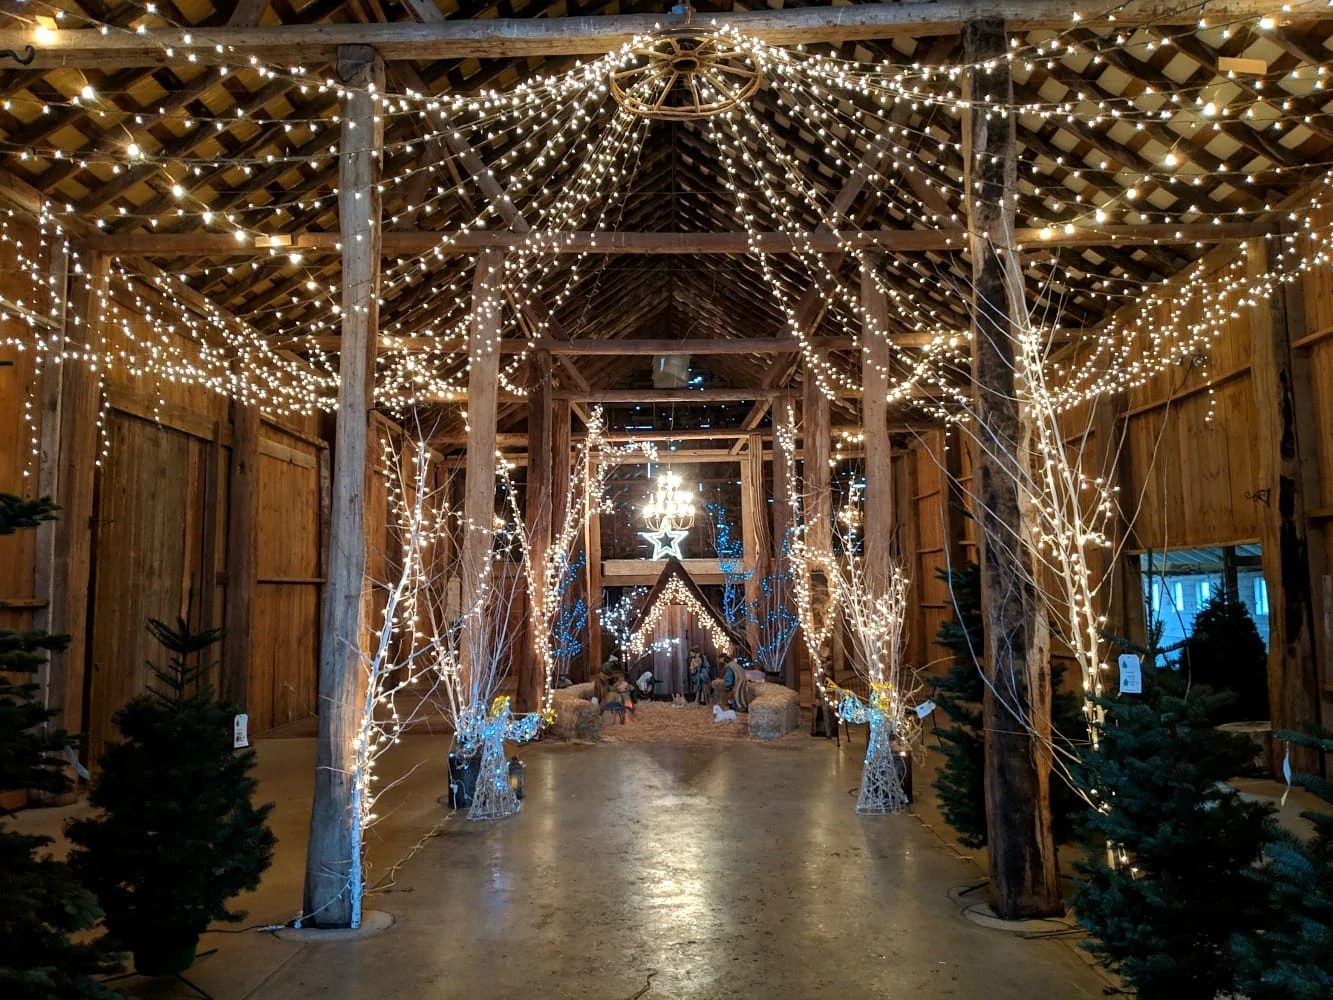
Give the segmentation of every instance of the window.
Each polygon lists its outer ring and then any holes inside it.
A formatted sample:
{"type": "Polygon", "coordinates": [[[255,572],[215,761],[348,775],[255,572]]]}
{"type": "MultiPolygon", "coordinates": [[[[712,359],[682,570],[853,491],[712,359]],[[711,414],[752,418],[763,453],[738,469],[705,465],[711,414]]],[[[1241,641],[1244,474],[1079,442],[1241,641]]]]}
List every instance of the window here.
{"type": "Polygon", "coordinates": [[[1262,573],[1260,545],[1244,545],[1144,553],[1140,557],[1140,567],[1143,574],[1143,592],[1148,615],[1163,626],[1161,642],[1164,648],[1176,644],[1192,633],[1194,620],[1205,604],[1226,586],[1231,587],[1248,609],[1260,634],[1267,644],[1269,636],[1269,606],[1267,588],[1262,573]]]}
{"type": "Polygon", "coordinates": [[[1269,612],[1268,595],[1266,581],[1261,575],[1253,579],[1253,613],[1257,616],[1267,616],[1269,612]]]}

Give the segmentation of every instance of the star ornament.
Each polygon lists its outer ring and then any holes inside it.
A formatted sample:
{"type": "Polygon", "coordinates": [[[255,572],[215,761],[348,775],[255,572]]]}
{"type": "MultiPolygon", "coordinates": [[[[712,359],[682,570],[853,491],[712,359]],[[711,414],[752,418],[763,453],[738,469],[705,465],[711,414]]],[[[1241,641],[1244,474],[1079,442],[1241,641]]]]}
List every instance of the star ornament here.
{"type": "Polygon", "coordinates": [[[652,560],[661,560],[669,558],[683,559],[680,545],[688,536],[688,531],[684,529],[677,529],[665,524],[655,532],[642,531],[637,533],[653,545],[652,560]]]}

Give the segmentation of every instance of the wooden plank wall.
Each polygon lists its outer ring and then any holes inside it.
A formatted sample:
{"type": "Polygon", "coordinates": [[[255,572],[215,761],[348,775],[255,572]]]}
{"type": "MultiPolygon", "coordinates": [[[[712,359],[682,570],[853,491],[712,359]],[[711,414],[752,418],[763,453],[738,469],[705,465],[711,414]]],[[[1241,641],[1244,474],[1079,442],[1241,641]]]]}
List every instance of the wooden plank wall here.
{"type": "MultiPolygon", "coordinates": [[[[1122,495],[1122,505],[1131,516],[1140,547],[1160,550],[1232,544],[1258,540],[1260,511],[1244,494],[1263,487],[1257,480],[1253,431],[1255,419],[1253,388],[1250,383],[1250,309],[1239,309],[1206,353],[1206,364],[1194,365],[1186,358],[1127,393],[1127,496],[1122,495]]],[[[1153,320],[1162,327],[1172,322],[1168,310],[1181,309],[1176,323],[1197,320],[1200,304],[1192,301],[1183,309],[1176,303],[1161,307],[1153,320]]],[[[1211,256],[1213,267],[1220,270],[1240,252],[1232,249],[1211,256]]]]}
{"type": "MultiPolygon", "coordinates": [[[[28,322],[8,309],[0,308],[0,362],[9,362],[0,368],[0,491],[28,498],[37,496],[37,459],[33,453],[32,438],[40,429],[40,380],[37,374],[37,360],[31,351],[19,349],[10,342],[28,343],[35,335],[28,322]],[[24,414],[32,414],[34,422],[30,424],[24,414]]],[[[33,571],[37,533],[23,529],[10,536],[0,536],[0,627],[20,629],[31,627],[36,598],[33,571]]],[[[49,299],[29,276],[20,272],[19,253],[31,253],[39,235],[7,218],[0,223],[4,238],[0,240],[0,297],[45,313],[49,299]]]]}
{"type": "MultiPolygon", "coordinates": [[[[251,663],[251,732],[256,733],[313,713],[322,574],[321,465],[328,461],[316,418],[288,418],[264,425],[261,439],[258,585],[253,594],[229,593],[225,572],[230,427],[226,397],[195,386],[133,374],[124,362],[106,374],[105,453],[96,475],[88,671],[84,701],[93,757],[113,732],[111,718],[120,705],[142,689],[151,675],[145,661],[163,658],[144,628],[149,617],[171,619],[189,612],[197,625],[218,625],[227,599],[252,599],[255,625],[251,663]]],[[[15,345],[34,340],[26,324],[9,316],[0,321],[0,359],[15,363],[0,369],[0,491],[36,496],[38,463],[30,441],[40,430],[41,377],[34,369],[34,354],[15,345]],[[33,420],[24,419],[31,400],[33,420]]],[[[0,627],[29,627],[35,606],[35,532],[22,532],[0,540],[0,627]]],[[[45,310],[48,293],[16,268],[14,239],[0,240],[0,296],[45,310]]],[[[142,339],[155,334],[135,311],[135,296],[120,288],[103,327],[112,350],[131,347],[129,334],[142,339]]],[[[197,357],[197,345],[181,334],[157,339],[155,348],[197,357]]],[[[3,225],[9,237],[15,233],[13,220],[3,225]]]]}
{"type": "Polygon", "coordinates": [[[260,446],[257,580],[252,607],[254,643],[251,652],[249,723],[257,733],[314,714],[321,588],[322,584],[319,461],[318,447],[266,424],[261,431],[260,446]]]}
{"type": "MultiPolygon", "coordinates": [[[[1325,697],[1324,725],[1330,725],[1329,702],[1333,701],[1333,565],[1333,465],[1333,270],[1325,267],[1305,272],[1304,281],[1305,332],[1299,339],[1294,365],[1306,364],[1311,387],[1318,494],[1305,497],[1313,551],[1316,533],[1322,543],[1323,565],[1315,568],[1313,584],[1316,607],[1315,635],[1318,643],[1325,697]]],[[[1333,209],[1323,209],[1316,213],[1315,224],[1325,228],[1333,224],[1333,209]]]]}

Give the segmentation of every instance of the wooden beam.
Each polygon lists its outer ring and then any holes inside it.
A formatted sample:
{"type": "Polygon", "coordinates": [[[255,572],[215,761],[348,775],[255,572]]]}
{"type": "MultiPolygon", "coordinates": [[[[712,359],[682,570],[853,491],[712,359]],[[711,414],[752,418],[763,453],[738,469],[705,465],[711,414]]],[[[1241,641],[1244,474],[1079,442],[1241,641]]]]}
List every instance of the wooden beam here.
{"type": "MultiPolygon", "coordinates": [[[[533,350],[545,351],[553,356],[654,357],[666,355],[705,356],[768,354],[800,350],[800,342],[793,338],[731,338],[676,340],[608,339],[604,340],[569,340],[512,338],[500,341],[501,354],[514,355],[533,350]]],[[[379,348],[381,353],[466,351],[465,342],[431,337],[385,337],[380,338],[379,348]]],[[[315,336],[271,341],[270,346],[297,351],[315,348],[327,351],[338,351],[341,339],[336,336],[315,336]]],[[[894,343],[901,347],[923,346],[933,340],[929,334],[912,334],[894,336],[894,343]]],[[[850,337],[816,339],[810,342],[830,350],[850,350],[854,345],[850,337]]]]}
{"type": "MultiPolygon", "coordinates": [[[[246,28],[217,27],[191,33],[180,29],[157,29],[140,33],[76,29],[41,32],[33,28],[0,30],[0,48],[19,50],[30,43],[38,50],[33,68],[77,67],[102,69],[180,63],[193,59],[204,65],[231,64],[253,56],[285,67],[333,61],[340,45],[374,45],[386,60],[426,61],[599,54],[611,51],[656,28],[684,24],[683,14],[645,14],[548,18],[498,18],[449,20],[436,23],[312,24],[246,28]]],[[[1071,9],[1065,0],[941,0],[935,3],[871,4],[850,7],[824,6],[735,12],[701,17],[698,23],[727,26],[776,46],[900,37],[923,37],[957,33],[960,24],[976,17],[1008,16],[1011,29],[1069,29],[1071,9]]],[[[1210,0],[1208,14],[1217,24],[1271,16],[1280,24],[1327,17],[1323,8],[1306,5],[1293,12],[1278,11],[1270,0],[1210,0]]],[[[1194,25],[1199,14],[1175,0],[1129,0],[1113,10],[1117,28],[1138,23],[1194,25]]],[[[1097,26],[1102,20],[1089,17],[1088,26],[1097,26]]]]}
{"type": "Polygon", "coordinates": [[[381,199],[378,188],[383,126],[372,95],[384,85],[384,66],[377,52],[356,44],[338,52],[337,73],[343,86],[339,204],[340,227],[350,235],[342,252],[342,341],[333,476],[329,563],[321,627],[316,772],[305,877],[304,910],[310,923],[322,927],[351,927],[355,906],[350,882],[359,865],[352,833],[355,774],[353,748],[362,693],[361,633],[366,547],[363,512],[368,468],[373,459],[367,444],[372,406],[380,272],[381,199]]]}
{"type": "MultiPolygon", "coordinates": [[[[1051,822],[1049,750],[1051,695],[1049,645],[1044,612],[1036,594],[1034,567],[1017,485],[1027,474],[1029,455],[1015,388],[1015,317],[1027,303],[1010,301],[1008,275],[1021,273],[1007,234],[1012,231],[1016,177],[1014,114],[964,111],[965,185],[972,244],[973,377],[976,419],[973,446],[975,512],[981,527],[982,600],[986,634],[984,717],[984,766],[992,906],[1002,919],[1056,916],[1063,912],[1051,822]]],[[[1004,20],[990,19],[967,23],[963,29],[965,56],[964,97],[1013,105],[1004,20]]]]}
{"type": "MultiPolygon", "coordinates": [[[[616,404],[641,403],[647,404],[733,402],[763,399],[769,401],[782,393],[777,389],[736,388],[686,389],[603,389],[594,388],[587,390],[557,390],[555,397],[561,399],[593,401],[616,404]]],[[[852,398],[860,396],[860,390],[840,389],[837,395],[852,398]]]]}
{"type": "Polygon", "coordinates": [[[224,613],[225,640],[219,689],[221,695],[247,710],[253,639],[251,609],[256,590],[258,552],[260,415],[256,405],[234,399],[230,405],[232,418],[231,453],[228,486],[228,521],[225,546],[226,598],[224,613]]]}
{"type": "Polygon", "coordinates": [[[862,257],[861,281],[862,337],[861,367],[863,392],[862,413],[865,456],[864,545],[867,580],[882,594],[886,593],[890,577],[892,539],[896,524],[887,400],[892,353],[888,329],[888,300],[875,275],[881,262],[876,255],[867,254],[862,257]]]}
{"type": "MultiPolygon", "coordinates": [[[[1258,479],[1269,495],[1261,510],[1260,535],[1263,570],[1269,596],[1268,689],[1273,729],[1300,730],[1305,723],[1320,721],[1322,680],[1316,656],[1315,581],[1322,579],[1322,532],[1310,532],[1305,510],[1318,500],[1317,439],[1308,363],[1295,363],[1291,341],[1304,333],[1303,288],[1276,289],[1267,308],[1260,305],[1251,311],[1251,372],[1255,403],[1258,479]]],[[[1321,774],[1320,754],[1307,748],[1290,746],[1292,768],[1303,773],[1321,774]]],[[[1265,244],[1250,244],[1246,260],[1249,276],[1262,278],[1273,264],[1265,244]]],[[[1283,752],[1280,741],[1274,740],[1272,766],[1280,779],[1283,752]]]]}
{"type": "Polygon", "coordinates": [[[258,25],[269,5],[269,0],[238,0],[232,13],[227,22],[227,27],[253,27],[258,25]]]}
{"type": "MultiPolygon", "coordinates": [[[[795,233],[770,232],[751,234],[733,231],[708,233],[544,231],[478,231],[462,233],[425,230],[396,230],[383,233],[382,250],[385,256],[436,253],[463,257],[491,247],[555,254],[745,255],[758,251],[771,254],[808,253],[838,254],[861,249],[901,252],[966,251],[967,230],[952,228],[795,233]]],[[[338,233],[307,232],[256,237],[252,242],[238,243],[232,235],[215,233],[132,233],[93,234],[80,242],[80,246],[122,256],[174,257],[189,256],[274,256],[295,252],[306,255],[339,253],[341,239],[338,233]]],[[[1016,248],[1035,253],[1043,246],[1060,247],[1140,246],[1238,242],[1274,234],[1276,226],[1261,222],[1229,222],[1225,223],[1139,224],[1079,226],[1067,234],[1062,228],[1015,228],[1012,242],[1016,248]]]]}

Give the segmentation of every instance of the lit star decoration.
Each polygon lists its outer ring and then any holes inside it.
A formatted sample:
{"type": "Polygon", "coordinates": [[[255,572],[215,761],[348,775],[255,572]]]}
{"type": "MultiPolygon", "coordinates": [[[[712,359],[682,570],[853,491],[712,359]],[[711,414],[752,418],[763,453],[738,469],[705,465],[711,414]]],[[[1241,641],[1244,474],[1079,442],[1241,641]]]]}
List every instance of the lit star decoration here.
{"type": "Polygon", "coordinates": [[[664,560],[669,558],[682,559],[681,543],[688,537],[689,531],[668,526],[664,526],[655,531],[649,532],[643,531],[637,533],[648,541],[653,545],[652,560],[664,560]]]}
{"type": "Polygon", "coordinates": [[[642,509],[642,517],[650,530],[637,533],[653,544],[653,561],[671,558],[682,559],[681,544],[688,535],[688,528],[692,526],[695,512],[694,503],[688,492],[682,488],[682,480],[678,474],[668,471],[658,477],[657,489],[642,509]]]}

